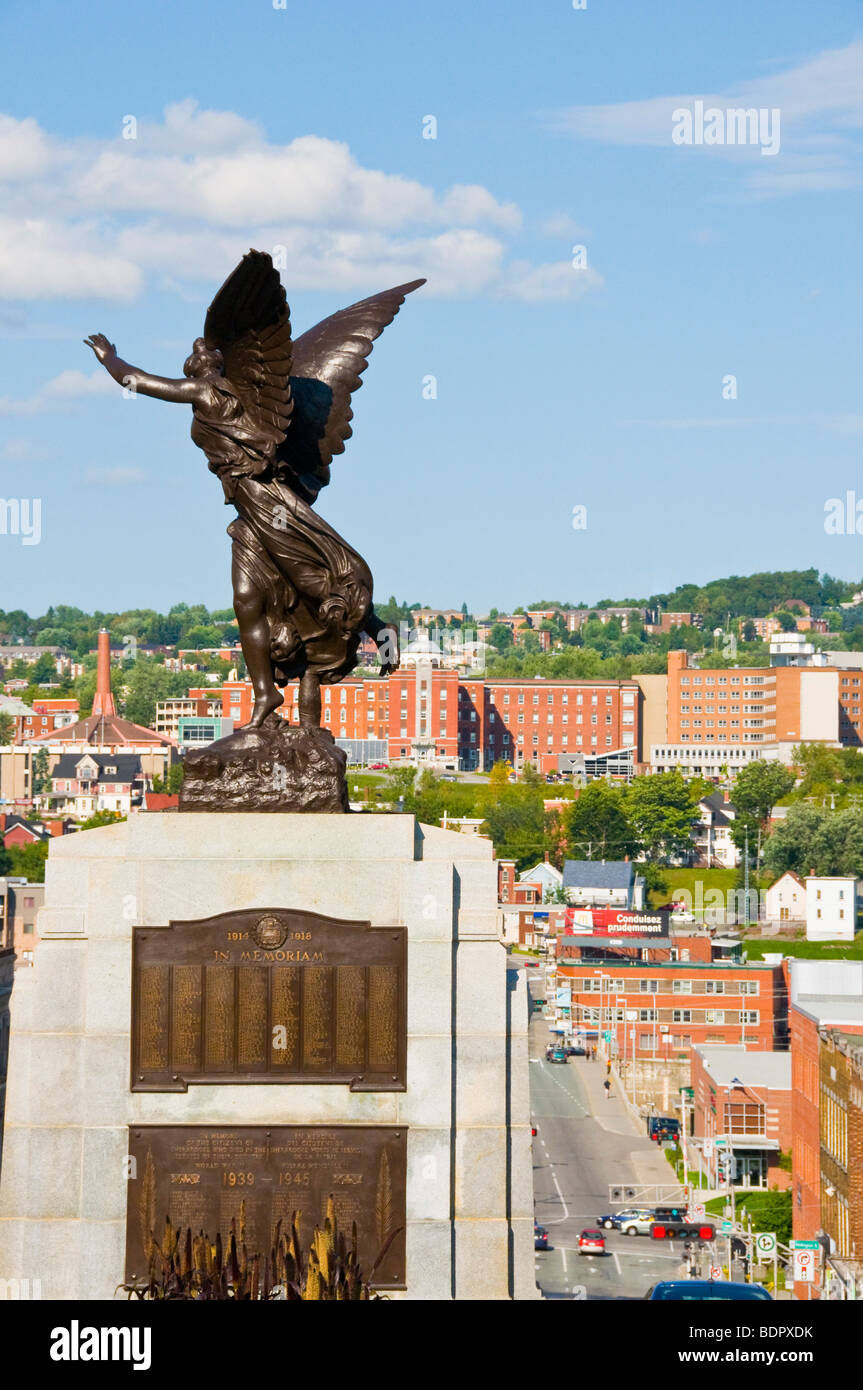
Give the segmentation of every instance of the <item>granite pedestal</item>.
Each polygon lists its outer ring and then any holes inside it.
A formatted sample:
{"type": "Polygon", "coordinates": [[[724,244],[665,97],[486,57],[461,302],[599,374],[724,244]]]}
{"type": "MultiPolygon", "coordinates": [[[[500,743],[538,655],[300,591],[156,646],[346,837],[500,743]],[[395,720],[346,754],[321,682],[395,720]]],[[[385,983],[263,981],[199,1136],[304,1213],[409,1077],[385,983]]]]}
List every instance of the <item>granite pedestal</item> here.
{"type": "Polygon", "coordinates": [[[535,1298],[527,1046],[528,1009],[524,977],[509,969],[497,926],[496,866],[486,840],[417,824],[411,816],[193,813],[145,813],[115,825],[52,841],[34,967],[17,971],[12,995],[10,1056],[0,1194],[0,1279],[39,1280],[45,1299],[111,1299],[124,1278],[128,1129],[135,1125],[395,1125],[407,1127],[406,1291],[389,1296],[426,1300],[535,1298]],[[196,1085],[179,1094],[130,1092],[132,929],[257,907],[295,909],[408,929],[407,1090],[364,1094],[340,1085],[196,1085]]]}

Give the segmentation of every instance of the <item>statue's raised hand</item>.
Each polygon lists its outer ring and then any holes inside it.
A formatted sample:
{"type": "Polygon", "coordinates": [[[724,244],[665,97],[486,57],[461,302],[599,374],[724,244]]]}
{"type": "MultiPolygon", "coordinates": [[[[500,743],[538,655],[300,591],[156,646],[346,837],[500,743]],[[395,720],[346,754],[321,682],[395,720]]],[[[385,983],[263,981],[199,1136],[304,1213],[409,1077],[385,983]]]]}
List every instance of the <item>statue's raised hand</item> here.
{"type": "Polygon", "coordinates": [[[99,361],[103,364],[109,359],[116,356],[116,346],[110,342],[106,336],[100,333],[94,333],[84,341],[94,352],[99,361]]]}

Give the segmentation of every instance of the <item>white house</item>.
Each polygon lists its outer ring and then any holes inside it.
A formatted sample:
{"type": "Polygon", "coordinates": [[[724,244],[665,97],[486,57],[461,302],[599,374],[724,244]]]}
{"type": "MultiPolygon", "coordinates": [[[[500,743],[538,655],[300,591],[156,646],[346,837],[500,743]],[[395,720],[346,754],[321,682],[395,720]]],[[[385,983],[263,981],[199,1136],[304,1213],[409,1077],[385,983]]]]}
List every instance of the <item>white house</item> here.
{"type": "Polygon", "coordinates": [[[806,936],[808,940],[853,940],[856,926],[857,880],[854,876],[828,877],[806,876],[806,936]]]}
{"type": "Polygon", "coordinates": [[[731,830],[735,815],[735,808],[722,792],[718,791],[701,799],[698,804],[699,821],[693,831],[695,846],[695,863],[707,867],[721,866],[735,868],[740,863],[741,855],[731,836],[731,830]]]}
{"type": "Polygon", "coordinates": [[[547,860],[543,862],[539,862],[531,868],[523,871],[519,875],[519,883],[538,884],[542,890],[541,901],[547,902],[551,894],[562,887],[563,881],[563,873],[547,860]]]}
{"type": "Polygon", "coordinates": [[[770,922],[802,922],[806,920],[806,911],[807,891],[804,882],[794,872],[786,871],[764,893],[765,919],[770,922]]]}

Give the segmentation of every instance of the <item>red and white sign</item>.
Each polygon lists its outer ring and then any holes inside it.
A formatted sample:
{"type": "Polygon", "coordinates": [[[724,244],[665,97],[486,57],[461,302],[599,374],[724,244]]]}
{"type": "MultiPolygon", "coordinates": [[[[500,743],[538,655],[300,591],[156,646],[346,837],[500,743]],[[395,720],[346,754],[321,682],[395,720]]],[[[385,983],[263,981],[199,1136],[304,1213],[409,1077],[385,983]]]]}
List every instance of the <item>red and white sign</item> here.
{"type": "Polygon", "coordinates": [[[721,1280],[723,1277],[723,1270],[721,1266],[711,1265],[709,1273],[709,1279],[714,1280],[721,1280]]]}
{"type": "Polygon", "coordinates": [[[641,912],[610,908],[595,908],[588,910],[567,909],[565,916],[565,933],[577,935],[597,935],[605,937],[668,937],[670,913],[666,908],[652,912],[641,912]]]}
{"type": "Polygon", "coordinates": [[[705,1218],[706,1214],[706,1210],[704,1204],[697,1204],[692,1207],[692,1216],[693,1220],[700,1220],[705,1218]]]}
{"type": "Polygon", "coordinates": [[[795,1282],[816,1283],[816,1275],[815,1252],[811,1250],[802,1250],[794,1249],[793,1254],[793,1277],[795,1282]]]}

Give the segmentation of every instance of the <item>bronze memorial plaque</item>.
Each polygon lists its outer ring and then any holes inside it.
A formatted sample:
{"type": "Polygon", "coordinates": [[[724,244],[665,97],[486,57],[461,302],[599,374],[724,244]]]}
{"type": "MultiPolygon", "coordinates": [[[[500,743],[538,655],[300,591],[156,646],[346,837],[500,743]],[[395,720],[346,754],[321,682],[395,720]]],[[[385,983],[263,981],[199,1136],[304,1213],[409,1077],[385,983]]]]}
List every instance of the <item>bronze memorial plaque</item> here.
{"type": "Polygon", "coordinates": [[[254,909],[227,913],[196,921],[177,921],[166,927],[134,928],[131,1086],[133,1091],[185,1091],[189,1084],[341,1082],[358,1091],[404,1091],[406,1083],[406,930],[402,927],[371,927],[368,922],[343,921],[308,912],[274,909],[254,909]]]}
{"type": "Polygon", "coordinates": [[[227,1251],[232,1217],[244,1217],[247,1254],[269,1257],[278,1220],[284,1230],[298,1210],[301,1241],[307,1253],[315,1224],[323,1226],[329,1196],[333,1196],[338,1227],[350,1242],[352,1221],[357,1224],[360,1265],[366,1279],[392,1231],[398,1231],[372,1280],[375,1288],[404,1288],[405,1284],[406,1161],[407,1131],[405,1127],[323,1126],[133,1126],[129,1132],[129,1155],[134,1161],[128,1191],[126,1247],[126,1282],[146,1280],[151,1233],[158,1239],[167,1217],[175,1229],[204,1232],[214,1245],[218,1232],[227,1251]]]}

